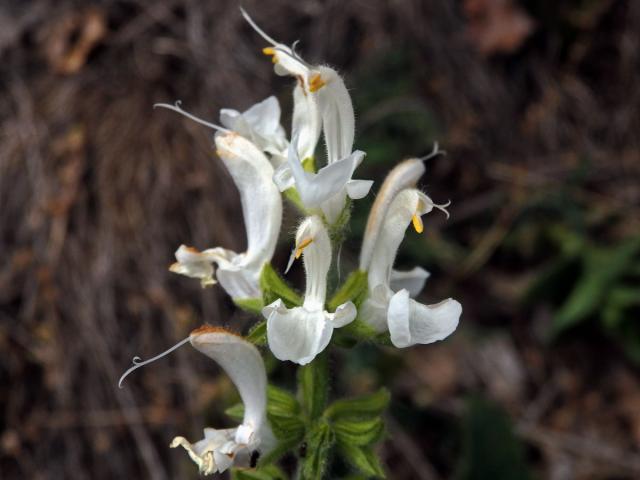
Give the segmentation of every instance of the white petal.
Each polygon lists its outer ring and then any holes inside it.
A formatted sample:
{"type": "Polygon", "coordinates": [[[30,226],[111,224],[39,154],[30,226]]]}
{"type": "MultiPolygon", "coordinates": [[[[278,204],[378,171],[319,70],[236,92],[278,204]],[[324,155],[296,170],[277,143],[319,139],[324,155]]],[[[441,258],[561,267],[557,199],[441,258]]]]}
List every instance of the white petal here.
{"type": "Polygon", "coordinates": [[[371,209],[365,231],[360,258],[360,269],[364,271],[368,270],[376,241],[391,202],[400,191],[414,186],[419,179],[424,173],[425,169],[423,161],[416,159],[410,159],[402,162],[392,169],[385,179],[376,197],[376,199],[371,209]]]}
{"type": "Polygon", "coordinates": [[[462,310],[460,303],[452,299],[448,299],[435,305],[423,305],[409,298],[409,291],[401,290],[391,298],[388,311],[388,324],[392,343],[398,348],[402,348],[417,344],[427,344],[444,339],[456,330],[462,310]]]}
{"type": "Polygon", "coordinates": [[[243,216],[247,232],[247,241],[248,247],[241,266],[247,269],[254,275],[259,273],[263,265],[272,258],[276,245],[280,229],[282,217],[282,202],[280,194],[272,179],[274,173],[272,165],[263,153],[253,144],[245,138],[233,133],[217,133],[215,139],[217,150],[240,192],[243,216]]]}
{"type": "MultiPolygon", "coordinates": [[[[326,166],[319,170],[317,174],[304,171],[296,154],[292,155],[291,151],[295,150],[295,146],[290,146],[288,163],[294,177],[297,190],[304,205],[308,208],[318,208],[324,202],[343,190],[353,174],[355,164],[362,152],[357,152],[341,160],[326,166]]],[[[292,145],[296,145],[294,141],[292,145]]]]}
{"type": "Polygon", "coordinates": [[[357,311],[355,305],[350,301],[337,307],[336,311],[334,313],[328,314],[328,318],[330,319],[332,323],[334,328],[339,328],[344,326],[350,323],[355,319],[357,315],[357,311]]]}
{"type": "Polygon", "coordinates": [[[398,291],[404,289],[408,290],[411,297],[413,298],[420,294],[424,287],[426,280],[431,276],[429,272],[420,267],[415,267],[409,271],[405,271],[391,270],[390,287],[392,291],[398,291]]]}
{"type": "Polygon", "coordinates": [[[292,121],[292,138],[297,137],[297,149],[299,158],[303,160],[314,156],[317,144],[320,136],[322,125],[322,120],[319,109],[316,96],[306,93],[303,86],[298,82],[295,87],[293,93],[294,103],[292,121]]]}
{"type": "Polygon", "coordinates": [[[346,185],[346,189],[347,193],[350,198],[355,200],[363,198],[368,194],[373,184],[373,180],[350,180],[346,185]]]}
{"type": "Polygon", "coordinates": [[[221,366],[237,388],[245,408],[243,424],[258,430],[265,421],[266,397],[266,374],[262,357],[254,345],[246,341],[241,337],[218,327],[204,326],[190,333],[190,342],[195,348],[209,357],[221,366]]]}
{"type": "Polygon", "coordinates": [[[397,194],[391,203],[378,234],[368,269],[368,278],[370,287],[378,285],[389,285],[391,272],[398,249],[405,235],[406,230],[418,208],[421,192],[413,189],[406,189],[397,194]]]}
{"type": "Polygon", "coordinates": [[[175,255],[177,262],[171,265],[169,269],[172,272],[187,276],[187,277],[200,279],[203,287],[213,285],[218,282],[213,278],[214,273],[213,262],[217,262],[220,258],[224,258],[228,252],[223,249],[211,249],[201,252],[194,248],[182,245],[176,250],[175,255]]]}
{"type": "Polygon", "coordinates": [[[229,268],[221,267],[217,270],[216,276],[219,283],[230,296],[235,299],[239,299],[256,298],[261,296],[261,292],[259,286],[259,282],[261,270],[251,268],[239,267],[234,266],[229,268]]]}
{"type": "Polygon", "coordinates": [[[388,330],[387,319],[387,313],[390,298],[393,294],[386,285],[377,285],[371,289],[370,295],[363,303],[358,314],[359,319],[360,319],[372,327],[378,332],[383,332],[388,330]]]}
{"type": "Polygon", "coordinates": [[[352,102],[343,80],[334,69],[321,65],[317,70],[325,84],[317,92],[318,100],[322,117],[328,160],[329,164],[339,160],[350,154],[352,150],[355,130],[355,119],[352,102]]]}
{"type": "Polygon", "coordinates": [[[262,136],[266,138],[275,134],[279,131],[281,112],[279,102],[275,96],[271,96],[254,105],[244,112],[243,116],[251,127],[262,136]]]}
{"type": "Polygon", "coordinates": [[[293,176],[292,171],[288,163],[283,163],[274,171],[273,181],[281,193],[288,189],[295,186],[295,180],[293,176]]]}
{"type": "Polygon", "coordinates": [[[267,323],[267,336],[269,347],[276,358],[283,361],[288,360],[303,365],[312,361],[327,345],[331,337],[333,327],[327,320],[323,311],[308,311],[302,307],[296,307],[292,309],[285,308],[281,303],[275,306],[275,302],[263,310],[263,314],[268,314],[267,323]]]}
{"type": "MultiPolygon", "coordinates": [[[[225,127],[230,130],[237,132],[236,126],[237,120],[241,117],[241,113],[239,111],[232,109],[220,109],[220,123],[225,127]]],[[[239,132],[238,133],[243,134],[239,132]]]]}
{"type": "Polygon", "coordinates": [[[325,308],[327,276],[331,263],[332,254],[330,240],[326,229],[321,219],[317,216],[309,216],[300,225],[296,233],[296,246],[300,245],[305,241],[311,239],[311,243],[305,247],[302,253],[304,266],[306,277],[306,286],[303,306],[309,310],[321,310],[325,308]]]}

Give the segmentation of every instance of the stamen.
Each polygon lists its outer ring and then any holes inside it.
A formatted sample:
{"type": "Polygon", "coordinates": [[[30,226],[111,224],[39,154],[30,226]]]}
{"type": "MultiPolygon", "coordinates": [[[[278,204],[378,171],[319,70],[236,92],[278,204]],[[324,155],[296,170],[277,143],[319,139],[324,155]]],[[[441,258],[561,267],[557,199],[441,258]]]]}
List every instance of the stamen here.
{"type": "Polygon", "coordinates": [[[414,228],[417,233],[423,233],[424,229],[424,227],[422,219],[420,215],[416,214],[415,213],[412,217],[412,223],[414,228]]]}
{"type": "Polygon", "coordinates": [[[172,347],[160,354],[150,359],[144,361],[139,357],[134,357],[132,361],[133,361],[134,366],[130,367],[121,377],[118,383],[119,388],[122,388],[122,383],[127,376],[132,372],[137,369],[145,365],[155,361],[167,355],[183,345],[188,342],[191,338],[187,337],[172,347]]]}
{"type": "Polygon", "coordinates": [[[173,105],[162,103],[153,104],[153,108],[159,107],[168,109],[176,112],[198,123],[213,129],[219,131],[227,133],[231,133],[231,130],[227,129],[215,124],[211,123],[199,118],[194,115],[189,113],[184,110],[180,106],[182,102],[179,100],[173,105]]]}
{"type": "Polygon", "coordinates": [[[309,88],[310,92],[315,92],[319,90],[321,88],[326,85],[326,82],[324,81],[319,73],[315,73],[317,74],[312,75],[309,81],[309,88]]]}
{"type": "Polygon", "coordinates": [[[295,259],[299,259],[302,254],[303,250],[307,247],[313,242],[313,238],[307,238],[302,241],[296,248],[295,253],[295,259]]]}
{"type": "Polygon", "coordinates": [[[270,56],[271,56],[275,55],[276,51],[275,48],[271,47],[266,47],[262,49],[263,54],[270,56]]]}
{"type": "Polygon", "coordinates": [[[432,152],[425,156],[418,159],[419,160],[424,162],[439,155],[447,156],[447,152],[443,150],[439,150],[439,147],[438,142],[434,142],[434,146],[433,147],[432,152]]]}
{"type": "Polygon", "coordinates": [[[241,6],[240,8],[241,14],[254,30],[265,40],[275,46],[279,43],[272,38],[268,35],[259,27],[257,25],[245,10],[241,6]]]}

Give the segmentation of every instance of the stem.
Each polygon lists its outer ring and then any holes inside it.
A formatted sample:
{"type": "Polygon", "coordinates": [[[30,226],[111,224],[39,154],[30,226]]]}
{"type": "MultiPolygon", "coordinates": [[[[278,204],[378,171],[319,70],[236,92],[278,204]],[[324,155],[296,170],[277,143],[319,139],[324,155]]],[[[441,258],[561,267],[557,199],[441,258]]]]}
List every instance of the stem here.
{"type": "Polygon", "coordinates": [[[298,389],[302,404],[308,419],[311,423],[320,417],[324,411],[328,398],[329,381],[328,362],[328,354],[326,350],[316,357],[310,364],[300,367],[298,371],[298,389]]]}

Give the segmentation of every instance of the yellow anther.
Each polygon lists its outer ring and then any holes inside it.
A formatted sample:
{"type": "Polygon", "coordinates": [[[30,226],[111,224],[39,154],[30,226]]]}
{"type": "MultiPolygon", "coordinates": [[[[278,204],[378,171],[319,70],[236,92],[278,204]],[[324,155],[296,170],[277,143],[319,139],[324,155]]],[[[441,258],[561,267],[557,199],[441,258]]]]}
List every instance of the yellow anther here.
{"type": "Polygon", "coordinates": [[[299,259],[302,254],[303,250],[307,247],[313,242],[313,238],[307,238],[302,241],[296,248],[295,253],[295,259],[299,259]]]}
{"type": "Polygon", "coordinates": [[[315,92],[319,90],[321,88],[326,85],[326,82],[324,81],[319,73],[315,73],[317,74],[312,75],[309,81],[309,91],[311,92],[315,92]]]}
{"type": "Polygon", "coordinates": [[[412,223],[414,228],[417,233],[421,233],[424,231],[424,227],[422,219],[420,215],[416,214],[415,213],[412,217],[412,223]]]}
{"type": "Polygon", "coordinates": [[[275,55],[276,51],[275,48],[271,47],[266,47],[262,49],[263,54],[270,56],[271,56],[275,55]]]}

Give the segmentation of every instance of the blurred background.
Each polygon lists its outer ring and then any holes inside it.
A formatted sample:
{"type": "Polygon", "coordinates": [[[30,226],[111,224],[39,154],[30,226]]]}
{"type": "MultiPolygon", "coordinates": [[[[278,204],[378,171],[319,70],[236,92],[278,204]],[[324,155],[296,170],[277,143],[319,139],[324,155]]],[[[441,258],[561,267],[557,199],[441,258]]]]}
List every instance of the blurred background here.
{"type": "MultiPolygon", "coordinates": [[[[435,140],[449,155],[431,160],[421,186],[437,203],[452,199],[451,220],[436,212],[425,218],[425,234],[409,233],[400,251],[399,266],[421,265],[433,273],[421,300],[429,304],[453,296],[465,306],[460,329],[443,343],[401,350],[365,346],[338,352],[332,360],[335,395],[359,394],[385,384],[393,393],[387,437],[380,449],[391,479],[640,479],[640,168],[640,2],[632,0],[508,0],[270,1],[244,0],[243,5],[268,34],[287,44],[299,38],[301,54],[310,62],[328,62],[345,74],[357,115],[356,147],[369,153],[357,176],[379,181],[402,158],[429,153],[435,140]]],[[[187,347],[131,376],[121,391],[116,382],[135,354],[147,359],[177,342],[203,322],[245,331],[255,320],[236,310],[220,288],[201,290],[199,283],[167,272],[177,245],[222,246],[243,252],[245,239],[237,191],[212,149],[212,132],[152,104],[182,100],[186,109],[215,122],[221,106],[242,110],[274,93],[281,100],[286,128],[290,122],[292,80],[275,76],[261,40],[244,22],[234,1],[169,0],[159,1],[6,0],[0,6],[0,475],[1,479],[197,478],[196,468],[183,452],[167,449],[175,434],[200,439],[201,427],[232,425],[222,412],[237,400],[233,386],[210,360],[187,347]]],[[[371,197],[356,203],[342,262],[354,266],[371,197]]],[[[293,368],[281,364],[273,374],[281,386],[293,386],[293,368]]],[[[282,272],[291,245],[285,237],[274,264],[282,272]]],[[[297,218],[291,208],[286,213],[286,230],[293,231],[297,218]]],[[[338,466],[331,478],[347,476],[338,466]]],[[[302,278],[299,266],[288,276],[302,278]]]]}

